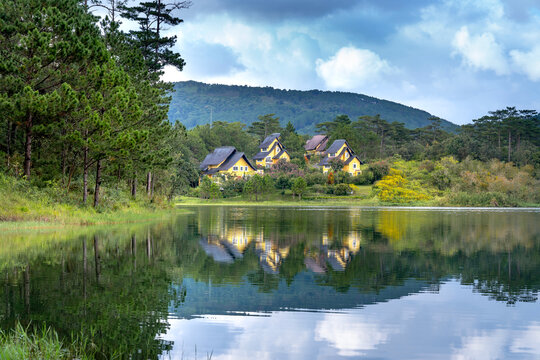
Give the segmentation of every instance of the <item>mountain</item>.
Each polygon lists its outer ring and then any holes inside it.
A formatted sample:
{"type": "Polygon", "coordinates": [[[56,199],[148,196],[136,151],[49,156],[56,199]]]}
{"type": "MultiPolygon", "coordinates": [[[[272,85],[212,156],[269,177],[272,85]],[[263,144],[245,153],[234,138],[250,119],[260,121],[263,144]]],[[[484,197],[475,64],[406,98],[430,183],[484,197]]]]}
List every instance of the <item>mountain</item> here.
{"type": "MultiPolygon", "coordinates": [[[[430,123],[429,119],[432,115],[427,112],[397,103],[355,93],[312,90],[308,91],[288,90],[282,90],[269,87],[260,87],[213,85],[192,81],[175,83],[169,113],[170,121],[181,121],[188,129],[212,121],[241,122],[250,125],[260,115],[275,113],[283,126],[290,120],[299,133],[310,134],[315,133],[315,125],[321,122],[330,121],[338,115],[347,114],[354,122],[359,116],[380,114],[382,118],[390,122],[396,121],[404,123],[406,127],[411,129],[425,126],[430,123]]],[[[443,121],[442,127],[447,130],[454,131],[458,126],[447,121],[443,121]]]]}

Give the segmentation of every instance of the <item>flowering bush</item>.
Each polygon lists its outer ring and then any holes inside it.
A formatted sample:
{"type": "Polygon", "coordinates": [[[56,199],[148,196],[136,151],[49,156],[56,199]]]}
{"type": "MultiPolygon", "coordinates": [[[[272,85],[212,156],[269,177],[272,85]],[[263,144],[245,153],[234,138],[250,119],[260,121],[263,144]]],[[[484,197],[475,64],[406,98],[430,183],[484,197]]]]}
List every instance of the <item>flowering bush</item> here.
{"type": "Polygon", "coordinates": [[[408,203],[413,201],[428,200],[430,197],[422,193],[406,179],[401,171],[391,168],[388,175],[387,175],[381,180],[377,182],[373,188],[374,191],[381,201],[395,203],[408,203]]]}

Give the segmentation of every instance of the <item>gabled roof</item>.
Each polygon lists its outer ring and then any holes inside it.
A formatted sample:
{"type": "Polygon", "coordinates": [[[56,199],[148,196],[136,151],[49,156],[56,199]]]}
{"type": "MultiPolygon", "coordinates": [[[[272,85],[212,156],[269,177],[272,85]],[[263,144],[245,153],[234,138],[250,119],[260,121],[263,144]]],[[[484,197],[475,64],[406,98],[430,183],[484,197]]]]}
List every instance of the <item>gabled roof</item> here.
{"type": "MultiPolygon", "coordinates": [[[[262,151],[256,154],[253,158],[255,160],[261,160],[265,158],[268,154],[272,152],[275,147],[276,147],[278,143],[277,142],[267,151],[262,151]]],[[[282,148],[283,150],[283,147],[282,148]]]]}
{"type": "Polygon", "coordinates": [[[213,166],[218,165],[225,161],[233,152],[237,152],[235,148],[231,146],[220,147],[215,149],[212,153],[208,154],[198,168],[204,172],[209,166],[213,166]]]}
{"type": "Polygon", "coordinates": [[[282,149],[278,154],[273,157],[273,159],[278,159],[283,155],[281,154],[286,153],[290,156],[288,152],[284,149],[282,149]]]}
{"type": "Polygon", "coordinates": [[[306,151],[309,151],[316,150],[319,145],[320,145],[319,149],[317,150],[321,151],[324,151],[328,141],[328,136],[322,134],[320,135],[316,135],[307,141],[304,147],[306,151]]]}
{"type": "Polygon", "coordinates": [[[242,157],[252,169],[256,169],[249,161],[243,152],[239,152],[233,147],[221,147],[215,149],[212,153],[208,154],[205,159],[201,164],[199,168],[205,173],[210,175],[216,173],[220,171],[225,171],[229,169],[234,166],[242,157]],[[222,164],[217,168],[208,169],[208,166],[213,165],[217,165],[222,164]]]}
{"type": "Polygon", "coordinates": [[[266,137],[260,145],[259,148],[265,148],[269,146],[274,140],[280,137],[280,133],[274,133],[266,137]]]}
{"type": "Polygon", "coordinates": [[[244,153],[236,151],[232,156],[231,156],[219,167],[219,171],[224,171],[229,169],[232,167],[242,158],[246,161],[251,168],[255,169],[252,165],[248,160],[244,153]]]}
{"type": "Polygon", "coordinates": [[[354,152],[350,147],[346,140],[342,139],[337,139],[339,140],[335,140],[332,144],[326,151],[327,154],[331,154],[336,153],[345,143],[347,146],[350,150],[353,155],[354,153],[354,152]]]}
{"type": "Polygon", "coordinates": [[[359,160],[360,164],[362,164],[362,161],[355,155],[351,156],[344,162],[345,165],[349,164],[352,160],[356,158],[357,159],[359,160]]]}

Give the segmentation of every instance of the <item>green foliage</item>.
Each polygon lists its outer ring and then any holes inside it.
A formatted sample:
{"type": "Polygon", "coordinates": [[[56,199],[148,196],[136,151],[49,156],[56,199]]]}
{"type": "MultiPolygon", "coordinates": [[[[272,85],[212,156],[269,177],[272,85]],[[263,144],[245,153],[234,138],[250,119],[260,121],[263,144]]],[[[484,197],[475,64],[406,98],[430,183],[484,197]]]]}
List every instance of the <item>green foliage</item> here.
{"type": "Polygon", "coordinates": [[[221,197],[221,195],[220,186],[209,177],[208,176],[204,176],[199,187],[199,194],[200,198],[205,199],[216,199],[221,197]]]}
{"type": "Polygon", "coordinates": [[[39,359],[43,360],[82,359],[94,359],[95,353],[89,351],[84,341],[77,339],[69,344],[63,343],[59,338],[57,333],[52,329],[43,327],[41,330],[35,330],[32,332],[18,323],[16,327],[11,331],[7,332],[0,330],[0,359],[11,360],[16,360],[39,359]]]}
{"type": "Polygon", "coordinates": [[[266,137],[273,133],[280,132],[281,130],[279,121],[279,117],[275,117],[274,113],[263,115],[258,116],[258,121],[252,122],[248,129],[248,132],[258,137],[260,141],[264,140],[266,137]]]}
{"type": "Polygon", "coordinates": [[[298,195],[301,200],[303,194],[306,192],[307,188],[307,184],[304,178],[300,177],[299,177],[294,180],[294,181],[291,187],[292,192],[294,198],[294,195],[298,195]]]}
{"type": "Polygon", "coordinates": [[[421,189],[408,181],[403,175],[404,175],[401,171],[391,168],[389,174],[375,184],[373,188],[374,192],[382,202],[397,203],[409,203],[415,201],[429,200],[429,196],[421,192],[421,189]]]}
{"type": "Polygon", "coordinates": [[[340,183],[335,186],[334,193],[335,195],[340,196],[350,195],[350,194],[352,191],[349,185],[344,183],[340,183]]]}
{"type": "Polygon", "coordinates": [[[252,196],[255,196],[255,201],[259,201],[260,197],[265,194],[268,194],[274,187],[274,183],[271,177],[267,175],[262,176],[258,174],[255,174],[247,180],[244,186],[244,193],[249,195],[251,200],[252,196]]]}
{"type": "MultiPolygon", "coordinates": [[[[175,83],[175,93],[172,100],[169,115],[170,121],[182,120],[188,129],[209,122],[208,110],[203,107],[212,106],[214,119],[229,122],[240,121],[249,125],[261,114],[278,114],[283,127],[290,121],[300,134],[314,134],[316,129],[314,125],[328,121],[341,114],[348,114],[353,119],[363,115],[369,114],[373,115],[380,114],[382,118],[392,121],[404,122],[409,129],[430,125],[430,114],[423,111],[404,106],[399,104],[359,94],[313,90],[309,91],[281,90],[266,87],[262,88],[258,87],[215,85],[204,84],[192,81],[175,83]]],[[[443,122],[443,129],[452,130],[457,127],[449,122],[443,122]]]]}

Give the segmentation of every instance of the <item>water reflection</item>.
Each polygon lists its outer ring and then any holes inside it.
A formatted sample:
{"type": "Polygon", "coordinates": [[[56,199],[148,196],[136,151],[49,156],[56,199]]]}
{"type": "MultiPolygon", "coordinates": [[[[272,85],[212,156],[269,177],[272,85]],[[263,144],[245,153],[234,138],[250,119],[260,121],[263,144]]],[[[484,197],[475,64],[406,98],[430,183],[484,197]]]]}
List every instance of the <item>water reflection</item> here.
{"type": "Polygon", "coordinates": [[[462,358],[477,351],[498,358],[513,355],[540,356],[538,347],[530,340],[539,337],[539,319],[538,294],[540,287],[540,212],[415,211],[364,209],[305,209],[204,207],[193,209],[193,213],[151,225],[145,224],[70,232],[22,233],[5,234],[0,241],[0,328],[12,328],[16,322],[51,325],[63,336],[81,332],[91,335],[103,359],[119,351],[134,359],[156,359],[162,356],[187,359],[196,344],[203,358],[205,351],[214,352],[212,358],[330,358],[367,356],[392,358],[401,357],[400,348],[408,349],[419,357],[447,357],[462,358]]]}

